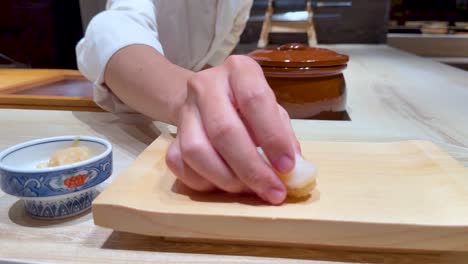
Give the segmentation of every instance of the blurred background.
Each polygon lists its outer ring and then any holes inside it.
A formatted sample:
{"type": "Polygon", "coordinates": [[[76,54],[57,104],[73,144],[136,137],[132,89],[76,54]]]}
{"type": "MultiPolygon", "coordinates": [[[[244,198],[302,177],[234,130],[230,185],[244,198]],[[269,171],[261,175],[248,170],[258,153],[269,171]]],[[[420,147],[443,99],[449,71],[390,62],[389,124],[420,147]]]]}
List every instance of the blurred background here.
{"type": "MultiPolygon", "coordinates": [[[[387,44],[400,49],[464,69],[468,69],[468,0],[323,0],[310,2],[313,13],[313,24],[316,35],[315,40],[319,44],[359,43],[387,44]]],[[[104,9],[106,0],[2,0],[0,10],[0,68],[45,68],[76,69],[75,47],[91,18],[97,13],[104,9]]],[[[282,30],[271,30],[268,34],[268,45],[275,45],[290,42],[300,42],[307,43],[310,37],[304,32],[294,29],[294,25],[308,19],[308,11],[304,0],[276,0],[273,5],[274,13],[268,18],[272,21],[283,21],[282,30]]],[[[249,21],[235,53],[245,53],[258,47],[260,37],[267,15],[269,0],[255,0],[249,21]]]]}

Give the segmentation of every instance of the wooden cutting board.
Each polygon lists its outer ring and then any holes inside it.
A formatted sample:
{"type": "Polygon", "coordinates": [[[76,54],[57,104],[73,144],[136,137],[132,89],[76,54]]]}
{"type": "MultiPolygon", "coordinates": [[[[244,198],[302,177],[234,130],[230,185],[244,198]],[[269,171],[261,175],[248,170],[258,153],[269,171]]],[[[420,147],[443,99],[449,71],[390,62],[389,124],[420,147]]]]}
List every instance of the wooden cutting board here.
{"type": "Polygon", "coordinates": [[[205,194],[192,192],[181,187],[165,165],[165,153],[173,137],[164,134],[144,151],[132,165],[119,176],[93,203],[94,222],[98,225],[121,231],[179,239],[231,241],[248,243],[355,248],[390,250],[468,251],[468,170],[430,142],[412,141],[385,143],[358,143],[302,142],[303,155],[319,165],[318,187],[308,199],[287,202],[280,206],[269,206],[255,197],[224,194],[205,194]]]}

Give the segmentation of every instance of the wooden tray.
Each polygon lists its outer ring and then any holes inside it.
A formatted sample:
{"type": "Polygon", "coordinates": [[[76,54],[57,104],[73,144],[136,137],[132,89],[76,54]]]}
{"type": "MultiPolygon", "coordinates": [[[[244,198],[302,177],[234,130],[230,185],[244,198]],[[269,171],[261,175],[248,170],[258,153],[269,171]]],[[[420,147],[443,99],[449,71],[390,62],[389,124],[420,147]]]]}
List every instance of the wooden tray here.
{"type": "Polygon", "coordinates": [[[422,141],[413,141],[386,143],[348,143],[302,142],[304,155],[319,165],[318,187],[309,198],[301,201],[287,201],[283,206],[268,206],[255,197],[224,194],[204,194],[187,191],[179,185],[165,163],[165,152],[173,137],[163,135],[144,151],[133,164],[93,202],[94,221],[98,225],[121,231],[180,239],[226,240],[247,243],[269,243],[285,245],[315,246],[393,250],[468,251],[468,170],[431,143],[422,141]]]}
{"type": "Polygon", "coordinates": [[[104,110],[93,102],[93,84],[84,77],[79,71],[73,70],[37,69],[0,69],[0,108],[32,109],[62,110],[103,112],[104,110]]]}

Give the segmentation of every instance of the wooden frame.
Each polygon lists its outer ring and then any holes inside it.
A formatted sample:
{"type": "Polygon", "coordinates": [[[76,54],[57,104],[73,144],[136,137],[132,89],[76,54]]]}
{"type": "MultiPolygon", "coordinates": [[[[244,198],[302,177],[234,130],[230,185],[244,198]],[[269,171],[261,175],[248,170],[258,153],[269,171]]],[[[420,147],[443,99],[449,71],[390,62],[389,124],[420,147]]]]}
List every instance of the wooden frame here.
{"type": "Polygon", "coordinates": [[[267,9],[265,15],[265,19],[263,24],[262,29],[258,43],[258,48],[263,48],[267,46],[269,42],[269,33],[307,33],[308,37],[308,45],[313,46],[317,44],[317,40],[315,26],[313,20],[313,12],[310,0],[306,0],[306,11],[308,12],[308,16],[307,20],[303,21],[274,21],[272,18],[274,12],[273,3],[274,0],[269,0],[267,9]]]}

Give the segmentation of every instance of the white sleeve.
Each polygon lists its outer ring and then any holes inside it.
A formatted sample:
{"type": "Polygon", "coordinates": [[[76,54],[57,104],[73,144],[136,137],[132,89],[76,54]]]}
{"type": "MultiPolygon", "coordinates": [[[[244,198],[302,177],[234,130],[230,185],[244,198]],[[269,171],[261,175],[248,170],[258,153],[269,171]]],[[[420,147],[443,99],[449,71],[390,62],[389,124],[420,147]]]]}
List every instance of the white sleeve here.
{"type": "Polygon", "coordinates": [[[100,13],[92,19],[87,28],[84,38],[78,43],[76,48],[78,68],[84,76],[94,83],[94,101],[103,108],[111,112],[135,112],[120,101],[108,88],[103,86],[104,72],[107,64],[111,57],[119,50],[127,46],[135,44],[141,44],[151,46],[163,55],[163,50],[158,38],[155,4],[152,0],[108,0],[106,10],[100,13]]]}
{"type": "Polygon", "coordinates": [[[240,37],[244,30],[250,15],[250,12],[253,2],[252,0],[244,0],[240,9],[235,18],[231,31],[225,38],[223,42],[221,47],[212,55],[208,62],[209,65],[215,66],[223,63],[225,59],[229,56],[239,41],[240,37]]]}

